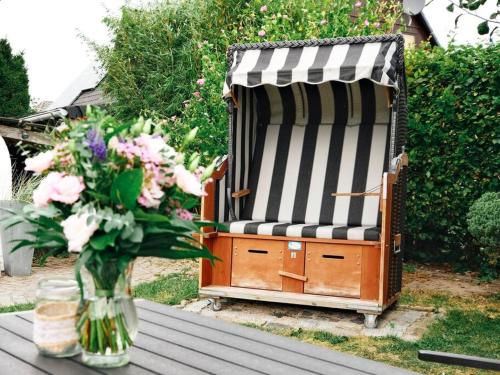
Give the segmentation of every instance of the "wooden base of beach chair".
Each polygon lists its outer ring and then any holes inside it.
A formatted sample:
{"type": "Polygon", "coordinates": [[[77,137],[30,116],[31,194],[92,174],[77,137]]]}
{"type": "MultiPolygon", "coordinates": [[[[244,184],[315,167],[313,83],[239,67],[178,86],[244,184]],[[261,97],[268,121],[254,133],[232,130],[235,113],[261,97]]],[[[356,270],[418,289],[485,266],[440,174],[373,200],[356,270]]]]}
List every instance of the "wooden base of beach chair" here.
{"type": "MultiPolygon", "coordinates": [[[[388,286],[388,270],[385,262],[391,254],[388,246],[383,253],[380,241],[344,240],[328,240],[320,239],[220,233],[215,237],[202,239],[206,246],[221,260],[212,266],[208,261],[202,259],[200,270],[200,295],[212,298],[231,298],[353,310],[365,315],[365,327],[375,329],[378,315],[398,299],[398,294],[389,295],[388,286]]],[[[217,311],[221,305],[214,299],[211,303],[211,308],[217,311]]]]}

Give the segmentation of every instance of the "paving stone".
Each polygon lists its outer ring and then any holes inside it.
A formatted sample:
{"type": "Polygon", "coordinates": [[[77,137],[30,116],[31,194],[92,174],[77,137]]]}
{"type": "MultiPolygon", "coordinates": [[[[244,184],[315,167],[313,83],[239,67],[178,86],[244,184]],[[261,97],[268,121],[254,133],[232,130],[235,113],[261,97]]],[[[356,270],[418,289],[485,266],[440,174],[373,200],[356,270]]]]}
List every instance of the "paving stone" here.
{"type": "Polygon", "coordinates": [[[199,308],[201,301],[191,302],[184,309],[215,318],[238,323],[249,323],[282,329],[286,328],[291,329],[319,330],[326,331],[339,336],[357,336],[361,335],[374,337],[395,336],[410,340],[417,340],[428,325],[435,320],[436,314],[432,312],[410,310],[406,308],[395,308],[387,310],[379,319],[378,328],[372,329],[365,328],[363,323],[364,319],[363,315],[355,312],[336,310],[306,308],[301,311],[300,307],[285,307],[278,310],[275,304],[269,304],[260,302],[232,300],[234,302],[223,305],[222,310],[215,312],[208,308],[199,308]],[[285,315],[281,313],[289,312],[285,315]]]}

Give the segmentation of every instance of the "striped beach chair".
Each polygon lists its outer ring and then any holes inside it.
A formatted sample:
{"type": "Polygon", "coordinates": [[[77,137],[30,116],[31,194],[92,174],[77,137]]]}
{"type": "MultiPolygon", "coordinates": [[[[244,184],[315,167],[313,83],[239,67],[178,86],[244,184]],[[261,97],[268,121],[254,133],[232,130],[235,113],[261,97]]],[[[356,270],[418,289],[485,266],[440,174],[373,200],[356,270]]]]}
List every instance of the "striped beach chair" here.
{"type": "Polygon", "coordinates": [[[365,314],[365,325],[375,327],[377,315],[397,300],[401,287],[402,257],[407,156],[404,152],[406,132],[406,92],[403,53],[404,43],[402,35],[378,36],[234,45],[228,49],[228,69],[223,94],[228,100],[229,116],[229,148],[227,157],[222,159],[203,201],[202,216],[224,225],[204,234],[203,242],[222,260],[212,267],[206,260],[201,262],[200,293],[214,298],[212,306],[219,309],[218,297],[228,297],[352,309],[365,314]]]}

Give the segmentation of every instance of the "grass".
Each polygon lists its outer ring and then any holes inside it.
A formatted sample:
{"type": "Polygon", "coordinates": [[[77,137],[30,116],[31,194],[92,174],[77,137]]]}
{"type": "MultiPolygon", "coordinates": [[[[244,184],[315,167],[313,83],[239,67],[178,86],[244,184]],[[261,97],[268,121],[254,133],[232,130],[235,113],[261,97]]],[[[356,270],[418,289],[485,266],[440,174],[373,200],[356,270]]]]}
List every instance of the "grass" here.
{"type": "Polygon", "coordinates": [[[184,272],[179,273],[174,273],[159,278],[154,281],[140,284],[134,287],[134,298],[142,298],[169,305],[177,305],[183,300],[187,300],[195,298],[198,296],[198,280],[196,276],[184,272]]]}
{"type": "Polygon", "coordinates": [[[489,372],[452,366],[428,363],[418,360],[417,351],[422,349],[457,353],[496,358],[500,358],[500,340],[494,338],[500,337],[500,317],[487,314],[479,311],[451,310],[442,318],[433,323],[419,341],[411,342],[395,337],[350,337],[334,335],[328,332],[297,329],[281,329],[264,327],[251,324],[247,326],[286,336],[351,354],[419,372],[429,374],[485,374],[489,372]]]}
{"type": "Polygon", "coordinates": [[[35,304],[33,303],[23,303],[21,304],[12,305],[6,306],[0,306],[0,313],[8,313],[22,311],[31,310],[35,308],[35,304]]]}

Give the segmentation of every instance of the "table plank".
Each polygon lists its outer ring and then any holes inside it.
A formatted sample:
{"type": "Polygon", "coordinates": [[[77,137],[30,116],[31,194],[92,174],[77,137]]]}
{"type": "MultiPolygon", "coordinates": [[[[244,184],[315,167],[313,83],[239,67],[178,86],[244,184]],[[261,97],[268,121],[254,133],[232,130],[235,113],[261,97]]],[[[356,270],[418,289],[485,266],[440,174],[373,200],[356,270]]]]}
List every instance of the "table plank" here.
{"type": "Polygon", "coordinates": [[[2,374],[33,375],[44,374],[48,374],[40,370],[11,355],[11,354],[5,352],[0,349],[0,369],[2,374]]]}
{"type": "Polygon", "coordinates": [[[31,312],[5,315],[0,315],[0,371],[1,375],[42,374],[69,374],[73,375],[88,374],[225,374],[229,375],[252,374],[318,374],[411,374],[411,372],[373,361],[360,358],[265,332],[183,311],[175,308],[146,301],[137,301],[139,320],[139,334],[130,350],[131,364],[118,369],[92,369],[82,365],[80,356],[63,359],[57,359],[41,356],[32,342],[33,316],[31,312]]]}
{"type": "MultiPolygon", "coordinates": [[[[135,345],[129,349],[131,361],[129,365],[118,369],[108,369],[104,370],[100,369],[100,373],[107,374],[127,374],[131,375],[140,374],[164,374],[168,373],[181,374],[205,374],[206,372],[193,368],[192,366],[186,365],[177,361],[161,355],[153,351],[139,347],[135,345]]],[[[33,316],[30,312],[25,314],[18,314],[18,317],[27,322],[32,324],[33,320],[33,316]]],[[[70,359],[76,361],[81,362],[81,357],[77,356],[70,359]]],[[[32,325],[29,325],[29,332],[32,332],[32,325]]],[[[140,339],[140,335],[136,338],[136,342],[140,339]]],[[[22,332],[26,334],[30,335],[32,333],[22,332]]]]}
{"type": "Polygon", "coordinates": [[[248,340],[240,336],[232,335],[222,331],[207,327],[201,327],[193,323],[174,318],[170,316],[139,307],[139,313],[141,317],[141,327],[147,332],[155,332],[155,327],[159,326],[168,329],[166,332],[167,337],[171,337],[179,333],[185,333],[197,339],[202,339],[205,347],[220,347],[223,355],[229,355],[227,349],[239,351],[255,360],[259,361],[263,359],[271,361],[275,370],[277,364],[283,367],[283,373],[288,373],[292,371],[295,373],[305,372],[311,374],[338,374],[340,370],[345,374],[359,374],[359,372],[340,366],[309,357],[300,353],[291,353],[284,349],[263,343],[257,343],[252,340],[248,340]]]}
{"type": "Polygon", "coordinates": [[[416,374],[413,372],[398,368],[374,361],[327,349],[322,347],[309,344],[292,339],[272,334],[247,327],[218,320],[148,301],[138,301],[137,305],[139,309],[139,316],[141,316],[143,310],[147,310],[165,315],[182,321],[189,322],[196,325],[201,329],[206,327],[246,339],[254,342],[259,345],[266,345],[290,352],[290,358],[294,355],[303,355],[314,359],[323,361],[330,366],[340,366],[344,367],[346,372],[349,370],[356,370],[360,373],[375,374],[416,374]]]}

